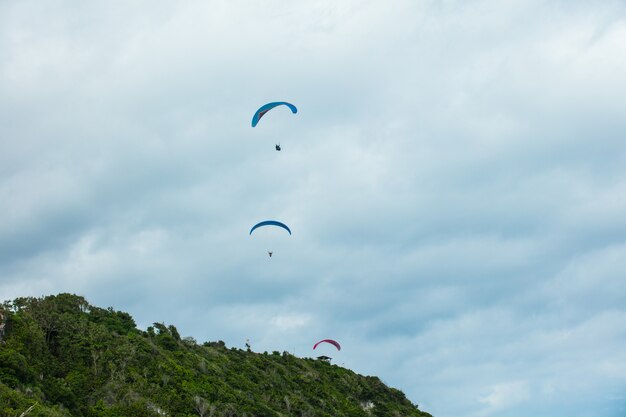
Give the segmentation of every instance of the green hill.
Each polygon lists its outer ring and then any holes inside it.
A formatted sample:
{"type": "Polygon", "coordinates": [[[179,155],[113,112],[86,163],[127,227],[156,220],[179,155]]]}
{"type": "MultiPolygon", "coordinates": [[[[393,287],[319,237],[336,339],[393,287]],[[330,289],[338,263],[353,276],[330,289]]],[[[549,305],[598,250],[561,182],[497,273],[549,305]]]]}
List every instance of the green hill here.
{"type": "Polygon", "coordinates": [[[296,416],[300,417],[329,416],[430,416],[409,402],[401,391],[385,386],[378,378],[362,376],[344,368],[316,360],[298,358],[285,352],[259,353],[226,347],[223,342],[196,343],[192,338],[181,338],[175,327],[158,323],[144,331],[137,329],[133,318],[127,313],[90,306],[83,297],[68,294],[39,298],[21,298],[0,305],[0,416],[234,416],[296,416]]]}

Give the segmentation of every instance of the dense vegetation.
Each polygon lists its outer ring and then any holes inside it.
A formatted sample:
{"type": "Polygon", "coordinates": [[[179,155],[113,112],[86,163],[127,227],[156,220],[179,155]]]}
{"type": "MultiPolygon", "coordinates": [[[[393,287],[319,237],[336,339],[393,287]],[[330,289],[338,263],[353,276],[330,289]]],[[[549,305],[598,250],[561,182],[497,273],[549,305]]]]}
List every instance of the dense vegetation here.
{"type": "Polygon", "coordinates": [[[285,352],[262,353],[227,348],[223,342],[210,342],[199,345],[191,338],[181,338],[175,327],[158,323],[144,331],[137,329],[133,318],[127,313],[90,306],[84,298],[69,293],[41,298],[20,298],[0,306],[0,416],[108,416],[329,416],[430,416],[409,402],[401,391],[385,386],[377,377],[364,377],[346,369],[317,360],[297,358],[285,352]]]}

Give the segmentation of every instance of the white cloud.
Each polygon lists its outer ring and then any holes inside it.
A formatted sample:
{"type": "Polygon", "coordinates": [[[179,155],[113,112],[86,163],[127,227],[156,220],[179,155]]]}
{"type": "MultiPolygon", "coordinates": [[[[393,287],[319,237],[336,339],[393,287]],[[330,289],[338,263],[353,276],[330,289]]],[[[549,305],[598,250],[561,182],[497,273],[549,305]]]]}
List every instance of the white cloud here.
{"type": "Polygon", "coordinates": [[[294,315],[282,315],[276,316],[272,318],[271,323],[279,329],[277,330],[285,331],[289,331],[302,328],[307,325],[310,321],[310,316],[306,314],[298,314],[294,315]]]}
{"type": "Polygon", "coordinates": [[[487,408],[484,412],[485,415],[489,415],[524,403],[531,399],[530,390],[526,381],[511,381],[498,384],[490,388],[490,392],[480,399],[480,402],[485,404],[487,408]]]}

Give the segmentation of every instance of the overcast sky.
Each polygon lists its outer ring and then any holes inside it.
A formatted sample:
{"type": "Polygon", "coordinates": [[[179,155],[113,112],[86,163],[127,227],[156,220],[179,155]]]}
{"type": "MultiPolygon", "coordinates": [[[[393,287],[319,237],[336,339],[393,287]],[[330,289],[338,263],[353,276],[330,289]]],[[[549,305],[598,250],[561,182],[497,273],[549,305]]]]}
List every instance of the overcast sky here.
{"type": "Polygon", "coordinates": [[[289,351],[303,357],[318,355],[311,346],[323,337],[339,340],[342,351],[326,346],[319,351],[358,373],[378,376],[437,417],[624,416],[626,412],[626,9],[624,1],[325,0],[304,2],[269,0],[86,2],[0,1],[0,250],[0,299],[71,292],[85,296],[92,304],[130,312],[142,329],[157,321],[176,325],[182,335],[242,347],[248,338],[254,351],[289,351]],[[289,101],[299,107],[295,116],[285,106],[267,113],[255,129],[249,125],[255,109],[269,101],[289,101]],[[267,228],[249,237],[250,226],[268,218],[289,224],[294,235],[267,228]]]}

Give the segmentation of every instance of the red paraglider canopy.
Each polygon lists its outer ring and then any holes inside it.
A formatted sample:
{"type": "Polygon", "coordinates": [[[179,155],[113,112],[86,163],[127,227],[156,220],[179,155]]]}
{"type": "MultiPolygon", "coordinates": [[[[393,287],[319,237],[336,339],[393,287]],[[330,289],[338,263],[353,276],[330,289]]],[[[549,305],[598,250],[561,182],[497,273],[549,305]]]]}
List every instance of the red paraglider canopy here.
{"type": "Polygon", "coordinates": [[[341,350],[341,346],[340,345],[337,341],[329,339],[325,339],[316,343],[313,347],[313,349],[316,349],[317,346],[322,343],[328,343],[333,345],[339,350],[341,350]]]}

